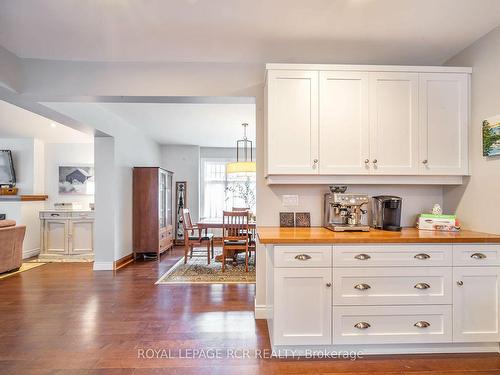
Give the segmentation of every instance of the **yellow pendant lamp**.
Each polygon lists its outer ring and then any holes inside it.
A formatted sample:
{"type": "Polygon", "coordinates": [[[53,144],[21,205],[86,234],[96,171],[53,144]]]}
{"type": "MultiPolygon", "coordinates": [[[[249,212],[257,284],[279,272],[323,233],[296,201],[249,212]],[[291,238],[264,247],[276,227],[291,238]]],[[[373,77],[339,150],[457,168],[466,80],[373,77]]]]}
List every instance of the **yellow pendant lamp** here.
{"type": "Polygon", "coordinates": [[[248,125],[247,123],[243,123],[242,125],[244,129],[244,135],[243,139],[237,140],[237,162],[231,162],[226,164],[226,174],[241,174],[256,173],[256,164],[253,160],[253,152],[252,141],[248,140],[246,132],[248,125]],[[240,142],[242,145],[242,151],[244,159],[240,160],[240,142]],[[248,161],[248,156],[250,157],[248,161]]]}

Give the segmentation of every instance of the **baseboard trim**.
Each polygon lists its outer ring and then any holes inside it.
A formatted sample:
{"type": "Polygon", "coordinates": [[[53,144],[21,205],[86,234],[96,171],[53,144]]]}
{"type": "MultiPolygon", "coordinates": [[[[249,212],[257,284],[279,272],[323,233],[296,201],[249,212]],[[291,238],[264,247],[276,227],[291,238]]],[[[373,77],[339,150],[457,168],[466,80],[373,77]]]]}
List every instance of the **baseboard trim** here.
{"type": "Polygon", "coordinates": [[[259,305],[255,303],[254,304],[254,311],[255,319],[267,319],[267,306],[265,305],[259,305]]]}
{"type": "Polygon", "coordinates": [[[40,248],[34,248],[36,249],[25,250],[23,251],[22,258],[25,259],[30,258],[36,256],[40,254],[40,248]]]}
{"type": "Polygon", "coordinates": [[[119,259],[114,262],[114,269],[117,270],[122,268],[128,265],[133,262],[134,262],[134,254],[132,253],[129,254],[119,259]]]}
{"type": "Polygon", "coordinates": [[[114,269],[114,262],[95,262],[94,260],[93,266],[93,270],[96,271],[113,271],[114,269]]]}

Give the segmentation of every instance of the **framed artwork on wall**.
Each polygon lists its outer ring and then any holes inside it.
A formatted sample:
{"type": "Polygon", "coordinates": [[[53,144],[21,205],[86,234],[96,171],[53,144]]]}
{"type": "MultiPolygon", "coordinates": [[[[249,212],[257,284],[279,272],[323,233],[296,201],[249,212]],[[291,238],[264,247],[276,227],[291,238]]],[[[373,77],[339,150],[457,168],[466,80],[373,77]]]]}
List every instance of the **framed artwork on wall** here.
{"type": "Polygon", "coordinates": [[[94,170],[93,166],[59,166],[59,175],[58,192],[62,195],[94,195],[94,170]]]}
{"type": "Polygon", "coordinates": [[[497,115],[484,120],[483,119],[482,126],[483,152],[483,156],[495,156],[500,155],[500,115],[497,115]]]}
{"type": "Polygon", "coordinates": [[[176,184],[175,206],[176,210],[175,231],[175,244],[180,245],[184,244],[184,239],[183,216],[183,209],[186,208],[187,194],[187,181],[177,181],[176,184]]]}

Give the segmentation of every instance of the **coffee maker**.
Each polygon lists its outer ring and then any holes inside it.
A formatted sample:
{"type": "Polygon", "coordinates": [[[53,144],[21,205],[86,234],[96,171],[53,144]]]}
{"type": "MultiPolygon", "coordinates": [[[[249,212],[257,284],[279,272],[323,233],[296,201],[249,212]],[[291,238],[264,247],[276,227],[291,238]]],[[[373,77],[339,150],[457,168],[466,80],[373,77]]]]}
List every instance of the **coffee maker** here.
{"type": "Polygon", "coordinates": [[[347,186],[330,186],[331,193],[325,195],[324,218],[324,227],[333,231],[369,231],[369,226],[364,223],[367,212],[368,211],[362,207],[369,204],[369,197],[364,194],[359,194],[345,193],[347,186]]]}
{"type": "Polygon", "coordinates": [[[382,195],[383,196],[373,196],[372,209],[373,227],[380,229],[391,231],[401,231],[401,217],[402,197],[382,195]]]}

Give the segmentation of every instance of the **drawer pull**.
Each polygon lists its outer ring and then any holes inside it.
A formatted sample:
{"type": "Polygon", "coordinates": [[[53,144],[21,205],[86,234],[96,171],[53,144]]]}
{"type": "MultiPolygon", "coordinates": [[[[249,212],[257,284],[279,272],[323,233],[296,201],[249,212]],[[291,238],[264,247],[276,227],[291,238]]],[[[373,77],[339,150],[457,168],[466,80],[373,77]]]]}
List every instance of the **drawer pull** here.
{"type": "Polygon", "coordinates": [[[371,258],[371,256],[367,254],[359,254],[353,257],[356,259],[359,260],[367,260],[371,258]]]}
{"type": "Polygon", "coordinates": [[[363,283],[361,283],[354,286],[354,288],[358,290],[366,290],[371,288],[371,286],[367,284],[363,283]]]}
{"type": "Polygon", "coordinates": [[[414,285],[414,288],[423,290],[425,289],[429,289],[430,287],[430,285],[426,283],[416,283],[418,284],[414,285]]]}
{"type": "Polygon", "coordinates": [[[414,256],[415,259],[421,260],[425,260],[430,258],[431,256],[425,253],[419,253],[414,256]]]}
{"type": "Polygon", "coordinates": [[[330,283],[326,283],[327,288],[328,287],[331,287],[332,285],[332,283],[328,282],[330,283]]]}
{"type": "Polygon", "coordinates": [[[298,254],[300,255],[296,255],[295,258],[296,259],[301,261],[305,261],[311,259],[311,256],[307,254],[298,254]]]}
{"type": "Polygon", "coordinates": [[[484,259],[488,257],[485,254],[481,253],[475,253],[471,255],[471,258],[476,259],[484,259]]]}
{"type": "Polygon", "coordinates": [[[423,321],[419,321],[415,323],[414,326],[418,328],[426,328],[430,326],[431,324],[429,322],[423,321]]]}
{"type": "Polygon", "coordinates": [[[354,327],[360,329],[366,329],[371,327],[371,325],[369,323],[365,322],[359,322],[355,324],[354,327]]]}
{"type": "Polygon", "coordinates": [[[53,213],[49,216],[54,217],[59,217],[60,215],[61,214],[53,213]]]}

